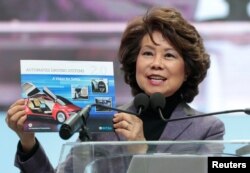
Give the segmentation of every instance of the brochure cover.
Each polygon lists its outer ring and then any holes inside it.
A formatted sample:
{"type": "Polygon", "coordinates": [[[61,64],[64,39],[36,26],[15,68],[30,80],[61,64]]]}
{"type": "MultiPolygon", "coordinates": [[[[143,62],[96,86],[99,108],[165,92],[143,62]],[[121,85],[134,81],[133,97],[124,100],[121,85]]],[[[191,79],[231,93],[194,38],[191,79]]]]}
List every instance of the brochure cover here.
{"type": "MultiPolygon", "coordinates": [[[[115,89],[113,63],[108,61],[69,61],[47,60],[21,60],[20,63],[21,75],[22,97],[26,99],[26,109],[28,116],[24,128],[25,131],[41,132],[58,132],[62,123],[66,121],[71,115],[75,114],[87,105],[95,104],[100,104],[111,107],[116,107],[115,98],[115,89]]],[[[87,122],[87,127],[91,133],[92,132],[113,131],[112,117],[115,112],[109,109],[93,106],[89,114],[87,122]]]]}

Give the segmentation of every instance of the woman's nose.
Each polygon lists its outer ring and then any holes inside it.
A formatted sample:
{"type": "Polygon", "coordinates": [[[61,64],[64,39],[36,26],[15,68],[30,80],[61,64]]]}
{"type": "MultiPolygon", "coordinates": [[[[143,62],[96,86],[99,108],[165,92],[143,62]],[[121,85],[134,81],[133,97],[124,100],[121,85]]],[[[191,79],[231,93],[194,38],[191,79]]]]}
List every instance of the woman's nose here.
{"type": "Polygon", "coordinates": [[[161,56],[158,55],[154,57],[152,63],[151,62],[151,67],[156,69],[163,68],[163,65],[161,56]]]}

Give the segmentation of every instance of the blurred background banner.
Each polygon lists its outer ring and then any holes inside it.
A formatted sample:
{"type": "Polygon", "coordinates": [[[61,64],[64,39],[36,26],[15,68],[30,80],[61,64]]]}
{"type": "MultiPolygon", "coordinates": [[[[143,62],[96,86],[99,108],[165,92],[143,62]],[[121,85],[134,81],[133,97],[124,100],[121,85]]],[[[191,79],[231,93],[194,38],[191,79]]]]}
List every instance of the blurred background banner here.
{"type": "MultiPolygon", "coordinates": [[[[123,82],[123,76],[119,68],[119,63],[117,59],[117,52],[122,33],[128,20],[135,16],[143,14],[152,6],[163,6],[176,8],[196,27],[204,39],[207,51],[211,56],[211,67],[205,80],[200,86],[200,92],[191,105],[202,111],[207,112],[250,107],[250,93],[249,89],[250,83],[249,77],[250,73],[250,5],[249,0],[138,0],[70,0],[44,0],[40,1],[28,0],[0,0],[0,90],[1,94],[0,101],[0,119],[1,123],[0,130],[1,155],[0,160],[3,166],[0,168],[0,172],[19,172],[13,165],[16,146],[18,138],[12,131],[8,129],[5,122],[5,112],[13,101],[21,97],[20,74],[20,59],[82,60],[113,61],[114,67],[117,105],[123,104],[131,100],[130,87],[123,82]]],[[[240,114],[238,119],[234,116],[220,116],[226,126],[226,139],[250,139],[250,117],[240,114]]],[[[57,165],[61,145],[65,142],[60,139],[58,134],[40,133],[38,136],[50,158],[53,165],[57,165]]],[[[75,140],[76,136],[70,140],[75,140]]]]}
{"type": "Polygon", "coordinates": [[[216,108],[224,109],[233,106],[241,106],[249,100],[250,93],[247,87],[249,83],[246,79],[246,73],[250,73],[247,66],[249,60],[250,30],[249,0],[188,0],[184,1],[180,0],[158,0],[154,1],[148,0],[75,0],[68,1],[64,0],[58,0],[54,1],[48,0],[39,1],[27,0],[1,0],[0,5],[1,12],[0,18],[0,89],[2,96],[0,99],[0,109],[4,111],[15,100],[20,97],[20,67],[19,63],[20,59],[43,59],[66,60],[103,60],[114,61],[117,88],[116,93],[117,101],[117,105],[121,105],[131,99],[130,88],[123,81],[123,76],[119,69],[119,63],[117,59],[117,51],[122,33],[128,20],[133,17],[144,13],[150,8],[154,6],[166,6],[177,8],[183,15],[187,19],[193,23],[204,38],[207,50],[211,54],[212,62],[212,66],[209,72],[210,77],[204,82],[200,90],[200,94],[196,99],[194,104],[203,109],[208,110],[216,108]]]}

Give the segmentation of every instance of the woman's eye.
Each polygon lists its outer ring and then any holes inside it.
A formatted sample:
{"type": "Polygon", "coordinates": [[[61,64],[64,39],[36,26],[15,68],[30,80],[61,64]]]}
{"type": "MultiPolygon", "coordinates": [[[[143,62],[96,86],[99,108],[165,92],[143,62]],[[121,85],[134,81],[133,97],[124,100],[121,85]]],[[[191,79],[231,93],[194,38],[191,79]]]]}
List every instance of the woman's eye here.
{"type": "Polygon", "coordinates": [[[170,53],[166,53],[168,54],[165,54],[165,58],[174,58],[176,57],[172,54],[170,53]]]}
{"type": "Polygon", "coordinates": [[[153,54],[151,52],[147,51],[142,53],[144,54],[143,55],[147,56],[151,56],[153,54]]]}

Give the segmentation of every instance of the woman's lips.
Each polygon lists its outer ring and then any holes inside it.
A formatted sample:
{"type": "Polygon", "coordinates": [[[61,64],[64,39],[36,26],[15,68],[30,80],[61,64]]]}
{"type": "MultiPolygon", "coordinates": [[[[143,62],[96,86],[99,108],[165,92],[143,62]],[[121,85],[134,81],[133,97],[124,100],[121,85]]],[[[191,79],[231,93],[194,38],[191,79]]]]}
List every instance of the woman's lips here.
{"type": "Polygon", "coordinates": [[[148,76],[148,77],[150,84],[155,85],[159,85],[163,83],[163,82],[167,79],[163,77],[158,75],[152,75],[148,76]]]}

